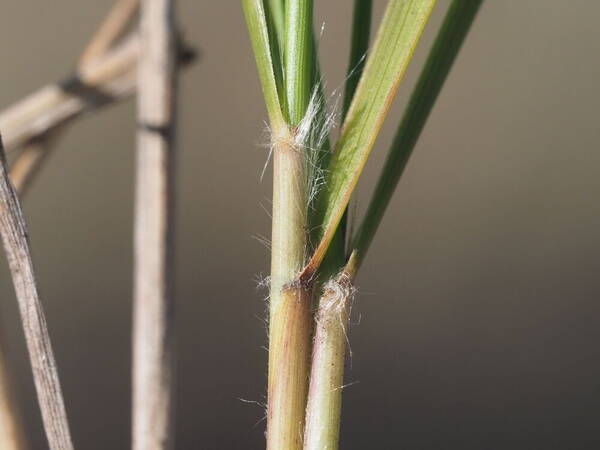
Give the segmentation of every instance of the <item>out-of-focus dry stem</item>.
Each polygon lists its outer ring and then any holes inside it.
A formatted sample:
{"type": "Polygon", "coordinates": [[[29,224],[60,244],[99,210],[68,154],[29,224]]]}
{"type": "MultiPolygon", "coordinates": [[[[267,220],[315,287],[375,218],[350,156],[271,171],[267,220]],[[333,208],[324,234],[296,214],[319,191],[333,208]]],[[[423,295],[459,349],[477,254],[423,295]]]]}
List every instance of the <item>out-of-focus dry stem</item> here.
{"type": "Polygon", "coordinates": [[[144,0],[141,5],[141,22],[140,29],[141,47],[138,76],[138,100],[137,175],[135,203],[134,254],[135,258],[134,277],[133,374],[133,450],[158,450],[171,449],[174,444],[173,426],[174,302],[172,291],[173,283],[173,233],[175,110],[177,63],[177,40],[174,19],[174,0],[144,0]]]}

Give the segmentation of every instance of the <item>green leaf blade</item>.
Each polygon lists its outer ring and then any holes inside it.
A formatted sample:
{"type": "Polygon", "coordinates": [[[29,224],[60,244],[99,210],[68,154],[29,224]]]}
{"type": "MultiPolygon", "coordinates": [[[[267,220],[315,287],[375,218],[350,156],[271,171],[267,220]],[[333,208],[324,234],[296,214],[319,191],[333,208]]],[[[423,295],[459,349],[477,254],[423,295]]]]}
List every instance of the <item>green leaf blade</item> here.
{"type": "Polygon", "coordinates": [[[329,246],[365,164],[398,87],[433,8],[436,0],[391,0],[388,6],[372,50],[345,120],[337,146],[329,167],[328,177],[319,202],[319,208],[322,219],[321,239],[302,276],[312,276],[319,266],[329,246]]]}
{"type": "MultiPolygon", "coordinates": [[[[354,0],[352,29],[351,34],[351,46],[348,65],[342,112],[342,121],[345,118],[363,71],[369,44],[372,12],[372,0],[354,0]]],[[[347,211],[342,218],[319,270],[321,279],[328,280],[339,272],[346,262],[346,247],[347,211]]],[[[320,229],[317,224],[313,229],[316,237],[314,242],[318,242],[320,229]]],[[[326,157],[322,159],[324,164],[328,164],[331,155],[327,147],[326,157]]]]}
{"type": "Polygon", "coordinates": [[[401,176],[451,68],[480,7],[483,0],[454,0],[449,8],[443,23],[439,31],[398,128],[363,221],[358,230],[352,245],[352,253],[348,267],[351,272],[357,271],[371,243],[401,176]]]}

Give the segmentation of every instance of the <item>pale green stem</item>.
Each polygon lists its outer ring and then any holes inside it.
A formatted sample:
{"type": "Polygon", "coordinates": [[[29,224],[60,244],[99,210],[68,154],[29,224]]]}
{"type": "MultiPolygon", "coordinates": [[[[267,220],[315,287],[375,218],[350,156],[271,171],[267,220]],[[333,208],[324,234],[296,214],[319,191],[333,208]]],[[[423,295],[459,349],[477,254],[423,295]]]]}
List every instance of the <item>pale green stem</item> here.
{"type": "Polygon", "coordinates": [[[310,361],[311,311],[311,293],[309,287],[298,282],[298,275],[304,264],[307,241],[307,186],[304,142],[298,142],[295,129],[304,117],[310,98],[313,62],[312,43],[312,0],[288,0],[285,5],[285,21],[283,59],[285,103],[287,110],[288,126],[272,127],[274,170],[272,240],[271,295],[269,326],[269,368],[267,438],[267,449],[272,450],[300,450],[302,446],[310,361]]]}
{"type": "Polygon", "coordinates": [[[269,370],[268,393],[267,444],[268,450],[296,450],[302,448],[302,438],[308,383],[310,351],[311,317],[310,311],[311,301],[310,292],[305,287],[295,283],[297,275],[303,265],[306,242],[305,226],[306,222],[304,162],[302,152],[294,144],[292,136],[284,129],[273,136],[274,176],[271,277],[269,332],[269,370]]]}
{"type": "Polygon", "coordinates": [[[267,15],[262,0],[242,0],[270,120],[274,166],[271,279],[269,319],[269,352],[267,446],[268,450],[300,450],[302,445],[310,359],[311,313],[311,294],[309,286],[298,283],[298,275],[304,264],[307,241],[307,191],[303,142],[296,142],[296,127],[305,115],[311,88],[312,52],[312,0],[288,0],[285,10],[284,67],[279,71],[279,57],[273,55],[278,33],[269,30],[269,22],[278,27],[267,15]],[[280,72],[285,72],[285,98],[281,99],[277,81],[280,72]]]}

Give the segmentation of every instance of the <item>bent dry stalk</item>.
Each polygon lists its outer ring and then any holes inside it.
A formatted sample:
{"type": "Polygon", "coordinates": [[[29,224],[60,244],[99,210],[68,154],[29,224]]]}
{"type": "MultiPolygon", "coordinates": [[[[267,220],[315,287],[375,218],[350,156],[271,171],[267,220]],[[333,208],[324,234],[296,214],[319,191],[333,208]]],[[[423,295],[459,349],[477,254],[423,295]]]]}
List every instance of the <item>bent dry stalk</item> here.
{"type": "Polygon", "coordinates": [[[0,113],[0,129],[3,135],[5,148],[8,153],[55,128],[99,106],[128,97],[135,89],[135,72],[139,49],[139,41],[137,36],[133,35],[103,56],[83,66],[76,72],[61,82],[47,85],[6,109],[0,113]]]}

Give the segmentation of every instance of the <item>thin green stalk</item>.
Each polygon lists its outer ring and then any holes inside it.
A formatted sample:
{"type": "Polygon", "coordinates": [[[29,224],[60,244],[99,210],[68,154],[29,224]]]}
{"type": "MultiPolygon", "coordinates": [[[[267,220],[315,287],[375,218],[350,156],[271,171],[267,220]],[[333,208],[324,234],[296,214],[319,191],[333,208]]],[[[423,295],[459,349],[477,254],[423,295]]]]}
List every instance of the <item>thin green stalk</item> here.
{"type": "Polygon", "coordinates": [[[300,449],[306,402],[310,349],[310,310],[311,298],[305,287],[294,283],[303,264],[306,244],[306,223],[304,162],[302,152],[295,146],[291,135],[289,140],[280,139],[273,144],[274,173],[272,223],[271,283],[269,317],[269,368],[268,391],[267,448],[271,450],[300,449]]]}
{"type": "Polygon", "coordinates": [[[284,55],[285,73],[285,89],[288,111],[289,123],[292,127],[296,127],[304,117],[309,103],[312,90],[313,70],[314,70],[313,51],[312,16],[313,0],[287,0],[285,11],[284,55]]]}
{"type": "Polygon", "coordinates": [[[364,258],[400,178],[436,100],[483,0],[454,0],[449,9],[410,99],[407,109],[397,131],[364,219],[353,241],[351,255],[346,271],[355,274],[364,258]]]}
{"type": "Polygon", "coordinates": [[[242,4],[251,41],[267,110],[271,127],[274,132],[283,129],[287,128],[285,122],[278,92],[270,41],[266,13],[262,0],[242,0],[242,4]]]}
{"type": "Polygon", "coordinates": [[[274,168],[271,279],[269,331],[269,361],[267,439],[267,450],[300,450],[302,445],[310,359],[311,317],[311,302],[312,294],[309,287],[295,282],[304,262],[307,243],[307,204],[308,200],[304,142],[298,142],[296,128],[304,117],[310,100],[313,62],[312,45],[312,0],[288,0],[285,9],[284,57],[285,89],[289,134],[274,136],[273,146],[274,168]]]}
{"type": "Polygon", "coordinates": [[[345,120],[336,150],[330,163],[325,185],[318,204],[322,227],[320,241],[310,261],[303,271],[302,279],[310,279],[318,269],[325,255],[358,180],[396,92],[436,0],[390,0],[374,45],[345,120]]]}

